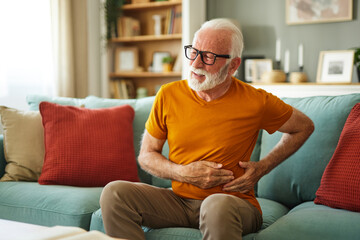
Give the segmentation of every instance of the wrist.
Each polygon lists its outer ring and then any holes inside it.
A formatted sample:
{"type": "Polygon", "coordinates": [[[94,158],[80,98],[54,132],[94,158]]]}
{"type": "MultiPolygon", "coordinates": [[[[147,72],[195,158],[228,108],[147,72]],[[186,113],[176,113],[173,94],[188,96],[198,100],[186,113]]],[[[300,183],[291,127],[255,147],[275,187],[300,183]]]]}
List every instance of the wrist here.
{"type": "Polygon", "coordinates": [[[269,161],[265,160],[267,159],[263,159],[258,162],[259,166],[259,171],[260,169],[261,176],[263,176],[267,174],[271,171],[271,167],[270,166],[269,161]]]}
{"type": "Polygon", "coordinates": [[[185,182],[185,178],[184,175],[185,177],[186,166],[184,165],[178,164],[174,164],[171,171],[172,171],[172,176],[171,180],[174,180],[180,182],[185,182]]]}

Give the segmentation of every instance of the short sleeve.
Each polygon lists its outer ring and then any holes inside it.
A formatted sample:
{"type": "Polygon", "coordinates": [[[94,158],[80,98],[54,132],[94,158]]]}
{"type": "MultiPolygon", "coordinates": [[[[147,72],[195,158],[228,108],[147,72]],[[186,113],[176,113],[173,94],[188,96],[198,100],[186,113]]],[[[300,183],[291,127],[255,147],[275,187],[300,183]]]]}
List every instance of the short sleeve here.
{"type": "Polygon", "coordinates": [[[163,87],[162,87],[157,94],[154,101],[149,117],[145,125],[146,130],[154,137],[160,139],[166,139],[167,135],[166,118],[164,108],[165,110],[164,92],[163,87]]]}
{"type": "Polygon", "coordinates": [[[264,129],[270,134],[274,133],[276,131],[291,117],[293,110],[292,106],[291,106],[287,104],[277,97],[273,95],[270,93],[266,93],[265,102],[261,124],[261,128],[264,129]]]}

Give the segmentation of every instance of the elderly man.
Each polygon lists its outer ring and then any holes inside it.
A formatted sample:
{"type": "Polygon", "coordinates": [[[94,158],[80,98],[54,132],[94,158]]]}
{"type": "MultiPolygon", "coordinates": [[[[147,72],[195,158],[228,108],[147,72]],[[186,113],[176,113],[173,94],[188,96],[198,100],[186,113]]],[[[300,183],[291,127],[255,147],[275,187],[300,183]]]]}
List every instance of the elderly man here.
{"type": "Polygon", "coordinates": [[[297,150],[311,134],[314,128],[312,121],[305,115],[274,96],[240,81],[232,76],[240,65],[243,45],[242,35],[239,29],[229,21],[222,19],[207,21],[196,33],[192,45],[185,46],[185,56],[189,59],[190,69],[188,79],[167,84],[162,87],[157,95],[147,122],[138,161],[143,169],[156,176],[172,180],[172,189],[163,189],[140,183],[117,181],[106,186],[101,197],[101,204],[105,229],[110,236],[132,239],[145,239],[141,225],[153,228],[174,227],[200,228],[204,239],[241,239],[243,235],[258,231],[262,224],[262,212],[254,194],[254,187],[260,178],[269,172],[297,150]],[[279,130],[283,135],[280,141],[270,153],[258,162],[249,162],[260,129],[265,129],[269,134],[279,130]],[[167,139],[170,150],[168,159],[161,154],[163,145],[167,139]]]}

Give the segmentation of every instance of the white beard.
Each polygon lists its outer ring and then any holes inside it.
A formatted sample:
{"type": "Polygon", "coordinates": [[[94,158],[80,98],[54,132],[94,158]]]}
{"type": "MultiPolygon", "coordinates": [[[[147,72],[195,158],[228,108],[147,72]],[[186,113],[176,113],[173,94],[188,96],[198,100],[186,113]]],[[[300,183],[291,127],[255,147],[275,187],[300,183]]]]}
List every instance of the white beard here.
{"type": "Polygon", "coordinates": [[[192,66],[190,66],[188,74],[188,83],[189,87],[195,91],[204,91],[209,90],[224,82],[226,79],[228,72],[228,68],[230,64],[225,64],[217,73],[213,74],[209,73],[206,71],[202,69],[197,69],[192,66]],[[192,72],[197,73],[195,74],[203,75],[205,76],[205,80],[203,82],[199,82],[197,79],[192,77],[192,72]]]}

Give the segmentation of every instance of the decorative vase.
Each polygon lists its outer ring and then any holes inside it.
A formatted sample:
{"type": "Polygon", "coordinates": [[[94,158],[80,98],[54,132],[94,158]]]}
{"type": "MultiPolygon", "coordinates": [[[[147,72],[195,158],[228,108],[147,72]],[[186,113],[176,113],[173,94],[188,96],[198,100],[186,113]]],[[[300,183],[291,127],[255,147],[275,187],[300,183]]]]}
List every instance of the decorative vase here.
{"type": "Polygon", "coordinates": [[[261,77],[261,82],[268,83],[278,83],[285,82],[286,80],[286,74],[281,70],[271,70],[273,71],[265,72],[261,77]]]}
{"type": "Polygon", "coordinates": [[[303,72],[293,72],[290,74],[289,81],[292,83],[296,83],[307,82],[307,75],[303,72]]]}
{"type": "Polygon", "coordinates": [[[144,98],[148,96],[148,92],[146,88],[142,87],[138,88],[136,92],[137,92],[136,98],[144,98]]]}

